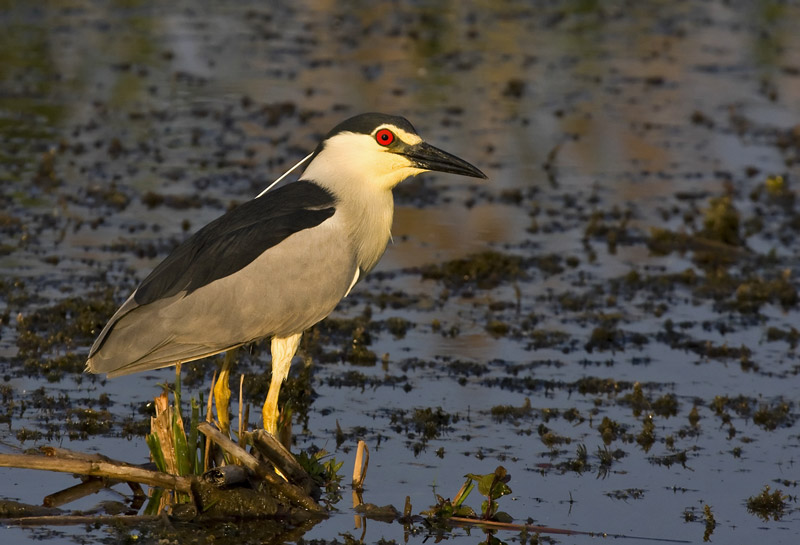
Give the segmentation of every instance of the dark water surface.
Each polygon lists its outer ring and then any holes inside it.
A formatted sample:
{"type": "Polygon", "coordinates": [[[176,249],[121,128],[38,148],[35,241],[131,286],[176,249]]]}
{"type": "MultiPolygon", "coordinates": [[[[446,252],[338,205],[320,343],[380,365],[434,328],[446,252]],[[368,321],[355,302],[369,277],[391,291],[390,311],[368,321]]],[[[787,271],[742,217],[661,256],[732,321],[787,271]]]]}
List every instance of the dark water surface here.
{"type": "MultiPolygon", "coordinates": [[[[315,333],[295,365],[298,375],[310,363],[313,402],[295,424],[296,450],[322,446],[345,463],[347,483],[358,438],[366,439],[372,454],[364,497],[367,502],[401,508],[409,495],[416,514],[435,503],[434,493],[452,498],[468,473],[488,473],[501,464],[510,472],[513,494],[499,502],[515,519],[562,528],[702,542],[705,533],[715,543],[796,543],[800,535],[798,504],[798,260],[800,221],[796,199],[800,168],[800,7],[788,2],[527,2],[235,2],[3,2],[0,19],[0,348],[3,453],[52,444],[141,463],[149,456],[141,431],[149,416],[142,409],[175,374],[169,369],[108,381],[80,373],[96,328],[175,244],[232,205],[252,197],[312,148],[335,123],[362,110],[406,115],[427,140],[472,162],[489,175],[488,182],[429,174],[398,186],[393,242],[380,265],[315,333]],[[784,510],[753,512],[746,503],[767,486],[784,494],[784,510]],[[707,525],[703,507],[712,512],[717,526],[707,525]]],[[[3,528],[4,542],[44,539],[54,543],[146,541],[140,530],[3,528]]],[[[30,503],[76,482],[73,477],[2,468],[0,497],[30,503]]],[[[305,539],[357,539],[346,493],[337,514],[306,533],[305,539]]],[[[216,361],[185,370],[184,397],[206,391],[216,361]]],[[[404,540],[402,525],[369,521],[364,541],[404,540]]],[[[238,370],[257,377],[267,360],[266,345],[245,355],[238,370]]],[[[69,507],[90,510],[105,501],[125,501],[120,485],[69,507]]],[[[483,532],[458,530],[446,536],[463,543],[484,541],[483,532]]],[[[556,542],[585,543],[591,538],[554,536],[556,542]]],[[[501,541],[520,541],[517,533],[500,532],[501,541]]],[[[263,394],[253,386],[248,400],[256,405],[263,394]]]]}

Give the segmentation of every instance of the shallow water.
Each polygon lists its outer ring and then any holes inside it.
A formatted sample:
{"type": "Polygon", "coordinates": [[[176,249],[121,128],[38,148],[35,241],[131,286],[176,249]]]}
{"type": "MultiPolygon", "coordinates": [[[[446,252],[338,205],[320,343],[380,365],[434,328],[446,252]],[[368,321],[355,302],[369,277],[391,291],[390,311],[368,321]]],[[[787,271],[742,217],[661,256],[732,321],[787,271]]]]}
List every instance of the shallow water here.
{"type": "MultiPolygon", "coordinates": [[[[0,80],[0,283],[0,363],[5,379],[4,453],[51,443],[142,463],[148,454],[143,437],[125,434],[123,424],[146,418],[138,409],[175,377],[169,369],[110,381],[47,368],[59,356],[86,353],[93,334],[83,330],[38,352],[21,348],[26,319],[71,297],[100,301],[108,285],[117,304],[178,241],[222,213],[231,203],[249,199],[311,149],[330,127],[351,114],[375,110],[407,116],[427,140],[472,162],[489,175],[489,182],[429,174],[398,187],[393,243],[379,266],[332,315],[337,320],[372,311],[369,348],[379,359],[373,367],[348,364],[349,340],[323,342],[324,357],[311,362],[314,397],[305,426],[295,423],[296,448],[324,447],[351,468],[357,439],[366,439],[372,454],[364,497],[370,503],[401,507],[409,495],[416,514],[458,490],[466,473],[488,473],[501,464],[510,471],[513,494],[499,502],[515,519],[562,528],[701,542],[706,531],[702,507],[709,505],[717,522],[711,541],[794,543],[800,534],[797,502],[798,390],[796,270],[800,223],[795,202],[800,154],[800,38],[794,28],[800,9],[783,2],[552,2],[547,4],[414,2],[401,6],[304,2],[271,7],[259,2],[171,4],[73,2],[33,6],[10,1],[2,13],[0,80]],[[425,279],[424,270],[488,250],[523,258],[519,278],[503,277],[487,286],[457,278],[425,279]],[[727,196],[739,220],[733,249],[713,237],[727,234],[704,228],[716,198],[727,196]],[[109,430],[81,437],[80,417],[68,409],[96,402],[103,392],[111,399],[109,430]],[[746,509],[746,501],[767,485],[790,496],[779,520],[763,520],[746,509]],[[413,410],[440,407],[451,418],[427,440],[413,427],[413,410]],[[656,252],[654,227],[698,237],[656,252]],[[528,397],[532,410],[514,420],[492,416],[493,406],[523,407],[528,397]],[[773,429],[755,417],[760,408],[782,409],[773,429]],[[650,417],[655,425],[653,444],[646,448],[636,439],[650,417]],[[636,412],[630,397],[637,381],[649,403],[636,412]],[[402,337],[391,334],[390,318],[405,318],[410,326],[402,337]],[[619,424],[617,437],[604,442],[602,419],[619,424]],[[582,471],[574,470],[580,444],[589,453],[582,471]],[[598,452],[606,448],[618,455],[604,468],[598,452]],[[675,401],[674,412],[659,411],[657,399],[675,401]],[[337,421],[346,439],[337,447],[337,421]],[[777,175],[786,185],[768,189],[777,175]]],[[[31,503],[76,481],[70,476],[4,469],[0,496],[31,503]]],[[[97,543],[121,536],[108,529],[3,530],[10,539],[97,543]]],[[[307,532],[305,539],[357,539],[346,492],[334,516],[307,532]]],[[[403,526],[369,521],[364,541],[403,540],[403,526]]],[[[70,506],[82,510],[121,496],[108,490],[70,506]]],[[[449,537],[463,543],[486,539],[483,532],[457,530],[449,537]]],[[[185,385],[185,398],[206,389],[212,364],[203,380],[185,385]]],[[[264,365],[246,358],[242,370],[254,374],[264,365]]],[[[589,538],[554,536],[556,542],[585,542],[589,538]]],[[[519,541],[518,534],[500,532],[502,541],[519,541]]]]}

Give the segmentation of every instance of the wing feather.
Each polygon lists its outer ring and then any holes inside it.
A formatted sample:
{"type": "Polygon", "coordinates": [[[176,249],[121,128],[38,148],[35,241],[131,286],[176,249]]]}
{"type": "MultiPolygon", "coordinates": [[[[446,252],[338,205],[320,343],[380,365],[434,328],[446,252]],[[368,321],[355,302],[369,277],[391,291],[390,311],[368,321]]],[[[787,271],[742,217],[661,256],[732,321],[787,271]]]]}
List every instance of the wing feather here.
{"type": "Polygon", "coordinates": [[[136,291],[135,300],[140,306],[184,291],[188,294],[205,285],[234,273],[248,265],[261,254],[296,232],[316,226],[332,216],[335,210],[335,198],[326,190],[311,182],[299,181],[285,186],[243,204],[210,223],[185,241],[151,272],[136,291]]]}
{"type": "Polygon", "coordinates": [[[312,182],[298,181],[272,191],[259,198],[246,202],[205,226],[181,244],[153,270],[114,315],[103,329],[90,350],[87,369],[94,372],[107,372],[110,376],[129,373],[145,368],[154,368],[210,355],[231,348],[227,346],[170,346],[169,335],[160,340],[131,338],[127,327],[143,318],[137,317],[129,324],[125,317],[138,315],[154,304],[158,307],[186,296],[198,289],[243,269],[270,248],[279,244],[294,233],[320,225],[335,213],[336,200],[329,192],[312,182]],[[109,352],[101,350],[110,338],[115,337],[115,328],[120,328],[118,341],[112,343],[119,346],[109,352]],[[149,342],[155,342],[154,346],[146,347],[149,342]]]}

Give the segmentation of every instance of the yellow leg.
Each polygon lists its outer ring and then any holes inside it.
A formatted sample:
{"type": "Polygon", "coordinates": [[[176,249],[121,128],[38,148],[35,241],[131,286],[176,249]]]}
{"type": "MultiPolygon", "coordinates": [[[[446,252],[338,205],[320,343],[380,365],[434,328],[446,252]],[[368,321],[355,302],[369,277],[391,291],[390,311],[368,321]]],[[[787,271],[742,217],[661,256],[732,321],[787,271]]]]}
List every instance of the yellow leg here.
{"type": "Polygon", "coordinates": [[[225,355],[222,367],[214,387],[214,397],[217,413],[217,417],[222,433],[229,436],[230,425],[229,408],[231,393],[229,386],[230,368],[235,357],[236,349],[231,349],[225,355]]]}
{"type": "Polygon", "coordinates": [[[274,436],[277,435],[278,401],[281,385],[288,375],[292,359],[297,349],[302,333],[283,338],[273,338],[271,343],[272,365],[272,374],[270,386],[266,400],[263,407],[262,415],[265,430],[274,436]]]}

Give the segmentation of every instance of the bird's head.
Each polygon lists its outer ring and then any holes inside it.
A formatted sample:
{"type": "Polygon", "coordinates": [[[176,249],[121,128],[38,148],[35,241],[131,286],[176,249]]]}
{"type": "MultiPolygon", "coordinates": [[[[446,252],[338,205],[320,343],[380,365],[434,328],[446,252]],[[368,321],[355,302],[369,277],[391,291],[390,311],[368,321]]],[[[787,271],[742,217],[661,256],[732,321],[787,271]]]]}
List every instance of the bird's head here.
{"type": "Polygon", "coordinates": [[[427,171],[447,172],[480,178],[487,178],[479,169],[459,158],[424,142],[410,123],[405,118],[377,113],[365,113],[348,119],[332,129],[318,147],[302,178],[309,179],[335,190],[341,189],[341,185],[358,184],[362,190],[367,187],[385,190],[390,190],[406,178],[427,171]]]}

